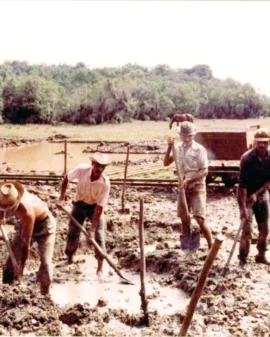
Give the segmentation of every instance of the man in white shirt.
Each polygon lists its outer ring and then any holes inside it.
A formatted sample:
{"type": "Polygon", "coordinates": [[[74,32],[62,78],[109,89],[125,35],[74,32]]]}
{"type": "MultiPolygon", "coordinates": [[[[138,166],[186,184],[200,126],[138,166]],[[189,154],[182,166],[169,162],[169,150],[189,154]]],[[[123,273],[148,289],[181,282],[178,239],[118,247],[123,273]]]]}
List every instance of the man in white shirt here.
{"type": "MultiPolygon", "coordinates": [[[[109,163],[108,155],[96,152],[90,158],[93,165],[85,164],[81,164],[66,174],[62,183],[60,199],[60,203],[63,204],[65,199],[65,193],[69,182],[73,181],[74,179],[78,180],[77,188],[73,204],[73,208],[71,214],[82,226],[86,218],[88,218],[92,221],[91,234],[91,238],[95,239],[105,254],[106,252],[105,239],[105,235],[104,231],[106,226],[106,220],[103,211],[108,202],[110,189],[110,182],[108,177],[103,172],[109,163]]],[[[68,262],[72,264],[74,254],[77,249],[79,244],[80,230],[70,220],[69,225],[67,243],[65,252],[68,257],[68,262]]],[[[95,256],[98,262],[97,273],[98,276],[102,276],[103,260],[102,256],[96,251],[95,256]]]]}

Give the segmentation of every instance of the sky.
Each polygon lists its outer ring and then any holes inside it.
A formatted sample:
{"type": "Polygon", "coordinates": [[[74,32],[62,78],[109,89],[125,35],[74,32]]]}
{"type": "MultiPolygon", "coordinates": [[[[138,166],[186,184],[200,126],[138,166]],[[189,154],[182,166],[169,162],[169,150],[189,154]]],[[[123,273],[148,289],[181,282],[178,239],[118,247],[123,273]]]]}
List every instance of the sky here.
{"type": "Polygon", "coordinates": [[[214,77],[222,79],[232,78],[242,83],[249,83],[260,93],[270,96],[270,19],[270,1],[123,1],[54,1],[2,1],[0,3],[0,62],[17,60],[26,61],[30,64],[67,64],[74,65],[79,62],[84,62],[89,68],[122,66],[128,63],[134,63],[151,68],[159,64],[166,64],[172,68],[190,68],[199,64],[208,64],[212,70],[214,77]]]}

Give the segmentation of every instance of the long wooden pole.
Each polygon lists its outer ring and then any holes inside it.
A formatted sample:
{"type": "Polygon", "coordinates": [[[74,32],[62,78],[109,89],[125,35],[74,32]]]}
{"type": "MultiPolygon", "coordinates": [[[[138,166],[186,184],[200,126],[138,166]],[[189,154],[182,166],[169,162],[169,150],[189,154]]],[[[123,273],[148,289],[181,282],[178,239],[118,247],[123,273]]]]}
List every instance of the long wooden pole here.
{"type": "Polygon", "coordinates": [[[211,267],[216,257],[220,247],[224,239],[222,235],[220,233],[216,238],[210,250],[200,274],[197,284],[194,290],[189,304],[187,309],[186,314],[181,327],[180,330],[180,336],[186,336],[188,330],[195,310],[198,302],[200,298],[202,292],[211,267]]]}
{"type": "Polygon", "coordinates": [[[144,203],[143,199],[140,199],[140,209],[139,228],[140,248],[141,259],[140,263],[141,265],[140,272],[141,288],[140,293],[139,293],[141,297],[141,307],[143,311],[144,315],[145,323],[148,327],[149,325],[149,320],[148,305],[148,301],[146,297],[145,277],[146,271],[146,266],[144,248],[144,232],[143,217],[143,213],[144,203]]]}
{"type": "Polygon", "coordinates": [[[184,235],[185,234],[190,232],[190,221],[191,221],[189,212],[187,204],[185,190],[179,185],[182,183],[183,177],[183,173],[181,167],[179,155],[179,151],[177,151],[175,143],[174,142],[172,149],[178,177],[179,187],[179,201],[181,204],[181,206],[182,218],[185,223],[185,226],[188,228],[183,228],[184,235]]]}
{"type": "Polygon", "coordinates": [[[241,222],[237,232],[235,236],[233,244],[227,261],[224,268],[223,273],[223,275],[225,275],[227,271],[233,254],[237,243],[241,232],[243,228],[244,224],[246,220],[244,219],[245,218],[241,219],[241,222]]]}
{"type": "Polygon", "coordinates": [[[125,202],[125,198],[126,182],[127,172],[129,156],[130,147],[128,144],[127,148],[127,152],[125,165],[124,178],[122,194],[122,210],[124,210],[125,202]]]}
{"type": "Polygon", "coordinates": [[[61,204],[57,204],[57,205],[64,213],[68,215],[68,216],[77,228],[79,228],[83,233],[89,240],[97,250],[100,255],[104,258],[105,258],[108,263],[114,270],[125,282],[129,284],[133,284],[131,281],[124,277],[120,271],[107,255],[103,251],[96,241],[90,237],[90,236],[86,229],[72,216],[70,212],[65,209],[61,204]]]}
{"type": "Polygon", "coordinates": [[[64,145],[64,176],[67,172],[67,140],[65,140],[64,145]]]}

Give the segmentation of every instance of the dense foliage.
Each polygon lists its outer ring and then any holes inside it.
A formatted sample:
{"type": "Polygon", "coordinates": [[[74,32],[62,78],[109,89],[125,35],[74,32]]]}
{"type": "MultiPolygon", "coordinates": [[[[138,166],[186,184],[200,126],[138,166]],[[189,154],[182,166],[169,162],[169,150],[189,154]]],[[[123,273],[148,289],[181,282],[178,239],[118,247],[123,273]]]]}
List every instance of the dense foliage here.
{"type": "Polygon", "coordinates": [[[270,98],[259,94],[255,90],[250,84],[241,84],[233,79],[221,80],[214,78],[210,67],[206,65],[198,65],[188,69],[172,69],[166,65],[159,65],[152,69],[133,64],[128,64],[120,68],[111,68],[91,69],[80,62],[76,66],[62,65],[30,65],[26,62],[12,61],[0,65],[0,86],[2,94],[0,98],[0,108],[2,121],[21,124],[28,123],[50,123],[65,122],[75,124],[99,124],[104,122],[117,123],[134,119],[145,120],[164,120],[176,113],[189,113],[198,118],[236,118],[240,119],[264,116],[270,116],[270,98]]]}

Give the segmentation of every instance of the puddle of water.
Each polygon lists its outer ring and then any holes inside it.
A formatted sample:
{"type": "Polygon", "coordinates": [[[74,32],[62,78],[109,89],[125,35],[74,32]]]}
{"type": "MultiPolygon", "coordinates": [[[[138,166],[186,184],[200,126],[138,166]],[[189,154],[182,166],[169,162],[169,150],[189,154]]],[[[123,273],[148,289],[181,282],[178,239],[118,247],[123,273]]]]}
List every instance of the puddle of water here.
{"type": "MultiPolygon", "coordinates": [[[[31,170],[44,171],[52,171],[62,173],[64,169],[64,154],[55,154],[64,151],[64,143],[40,143],[38,144],[28,145],[20,147],[13,147],[0,149],[0,168],[4,169],[8,166],[12,170],[21,170],[29,173],[31,170]]],[[[74,144],[76,143],[69,143],[67,147],[67,170],[72,169],[80,163],[89,162],[90,153],[83,153],[83,151],[90,145],[86,143],[74,144]]],[[[127,158],[125,153],[123,154],[109,154],[111,161],[123,161],[127,158]]],[[[149,155],[137,154],[130,154],[129,159],[131,161],[136,161],[140,159],[149,158],[149,155]]],[[[93,146],[93,151],[96,149],[93,146]]]]}
{"type": "MultiPolygon", "coordinates": [[[[99,282],[95,273],[96,261],[93,256],[83,256],[76,256],[80,260],[86,260],[80,264],[81,275],[74,270],[74,275],[67,265],[64,273],[62,268],[61,277],[68,280],[63,284],[53,283],[51,290],[51,296],[54,301],[61,306],[71,305],[88,302],[92,306],[96,306],[97,302],[101,298],[107,301],[107,306],[99,309],[102,311],[108,308],[117,309],[125,309],[132,313],[140,313],[141,298],[139,294],[140,288],[140,275],[135,275],[129,272],[123,272],[123,275],[134,283],[134,285],[128,285],[121,283],[118,275],[114,273],[109,275],[109,268],[108,263],[104,264],[104,280],[99,282]]],[[[151,275],[146,275],[146,291],[147,295],[153,297],[149,301],[148,307],[149,311],[157,310],[161,314],[172,314],[185,308],[189,301],[187,295],[181,290],[168,287],[161,287],[158,282],[151,279],[151,275]]],[[[56,274],[60,274],[57,270],[56,274]]]]}

